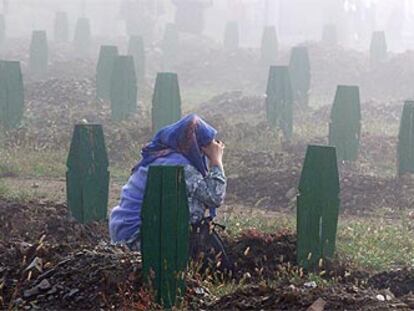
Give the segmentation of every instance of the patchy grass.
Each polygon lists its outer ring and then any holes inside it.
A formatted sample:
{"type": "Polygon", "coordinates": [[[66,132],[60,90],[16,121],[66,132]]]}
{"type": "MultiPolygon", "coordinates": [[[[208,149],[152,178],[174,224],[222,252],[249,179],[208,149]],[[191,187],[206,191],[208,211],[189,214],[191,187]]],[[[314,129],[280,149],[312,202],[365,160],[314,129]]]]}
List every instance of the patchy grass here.
{"type": "Polygon", "coordinates": [[[239,235],[243,231],[249,229],[255,229],[259,231],[269,233],[289,229],[293,230],[295,228],[294,219],[291,215],[269,211],[264,211],[255,209],[245,210],[249,208],[240,207],[242,208],[232,208],[224,212],[220,216],[219,222],[224,224],[227,228],[227,231],[230,235],[235,236],[239,235]]]}
{"type": "Polygon", "coordinates": [[[26,203],[32,201],[38,200],[46,197],[46,195],[47,194],[38,192],[36,189],[22,189],[16,190],[9,187],[0,179],[0,198],[2,198],[6,200],[18,203],[26,203]]]}
{"type": "Polygon", "coordinates": [[[339,228],[338,237],[337,250],[340,257],[350,260],[361,267],[374,270],[384,270],[400,266],[410,266],[414,265],[414,228],[409,225],[406,221],[406,217],[402,216],[401,221],[397,222],[388,222],[382,218],[374,219],[358,219],[345,223],[339,228]]]}
{"type": "MultiPolygon", "coordinates": [[[[350,218],[340,219],[337,237],[337,248],[336,253],[339,259],[345,261],[349,261],[358,267],[365,269],[376,271],[380,271],[403,266],[414,266],[414,226],[411,224],[407,215],[401,215],[401,219],[389,221],[380,216],[382,212],[378,211],[378,218],[350,218]]],[[[249,212],[241,211],[238,209],[224,212],[219,221],[227,226],[227,231],[231,236],[236,236],[246,229],[255,229],[265,232],[276,232],[280,230],[295,230],[295,215],[264,211],[253,210],[249,212]]]]}
{"type": "MultiPolygon", "coordinates": [[[[67,168],[66,166],[67,152],[60,150],[46,150],[38,151],[31,149],[0,149],[0,177],[15,177],[22,176],[26,178],[42,177],[51,178],[65,178],[67,168]]],[[[132,165],[129,163],[111,163],[109,169],[111,173],[111,179],[124,182],[128,179],[132,165]]]]}
{"type": "Polygon", "coordinates": [[[0,172],[0,176],[19,176],[19,175],[27,177],[58,177],[65,176],[66,167],[64,151],[56,151],[44,150],[38,151],[31,149],[22,149],[0,149],[0,159],[1,165],[0,172]]]}

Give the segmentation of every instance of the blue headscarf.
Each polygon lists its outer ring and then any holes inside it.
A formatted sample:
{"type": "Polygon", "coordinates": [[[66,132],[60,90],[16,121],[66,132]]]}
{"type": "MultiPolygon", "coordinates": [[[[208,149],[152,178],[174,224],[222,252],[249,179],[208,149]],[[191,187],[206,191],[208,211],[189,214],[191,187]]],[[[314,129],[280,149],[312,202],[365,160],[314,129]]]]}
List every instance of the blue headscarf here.
{"type": "Polygon", "coordinates": [[[159,130],[151,141],[142,149],[141,154],[142,158],[140,162],[133,168],[132,173],[141,167],[145,167],[149,165],[158,158],[167,156],[172,153],[179,153],[185,156],[192,165],[205,177],[208,171],[206,159],[200,148],[207,145],[217,136],[217,131],[203,120],[197,114],[189,114],[174,124],[167,126],[159,130]]]}

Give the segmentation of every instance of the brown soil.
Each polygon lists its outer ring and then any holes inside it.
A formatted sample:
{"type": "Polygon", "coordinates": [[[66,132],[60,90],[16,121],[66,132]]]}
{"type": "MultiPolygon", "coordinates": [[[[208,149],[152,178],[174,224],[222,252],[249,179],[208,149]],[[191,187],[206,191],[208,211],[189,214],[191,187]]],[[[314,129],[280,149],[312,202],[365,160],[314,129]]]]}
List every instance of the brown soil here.
{"type": "MultiPolygon", "coordinates": [[[[52,310],[59,309],[82,309],[157,308],[152,303],[151,295],[143,286],[141,278],[141,260],[139,254],[130,252],[122,247],[116,247],[108,244],[107,226],[105,222],[82,225],[71,219],[65,206],[48,203],[34,203],[22,204],[0,201],[0,221],[4,224],[0,229],[0,301],[3,308],[52,310]]],[[[325,280],[330,281],[335,280],[332,286],[309,288],[306,277],[296,265],[295,236],[289,232],[266,234],[253,230],[243,232],[237,239],[225,237],[225,241],[229,254],[236,264],[234,279],[245,282],[246,287],[218,299],[208,293],[201,298],[195,293],[196,287],[201,287],[202,276],[197,282],[189,278],[189,286],[185,301],[189,308],[215,310],[223,309],[304,310],[319,298],[325,299],[328,310],[342,310],[345,305],[352,311],[363,307],[368,310],[398,309],[407,310],[413,298],[412,268],[373,275],[366,271],[357,271],[339,262],[329,264],[325,269],[325,280]],[[379,301],[378,295],[389,296],[387,301],[379,301]]]]}

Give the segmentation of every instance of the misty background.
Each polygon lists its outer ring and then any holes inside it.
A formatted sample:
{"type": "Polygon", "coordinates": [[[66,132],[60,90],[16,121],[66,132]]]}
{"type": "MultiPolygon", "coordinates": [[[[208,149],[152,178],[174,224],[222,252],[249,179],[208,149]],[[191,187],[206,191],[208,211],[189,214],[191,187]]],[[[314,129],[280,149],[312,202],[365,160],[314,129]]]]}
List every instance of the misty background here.
{"type": "MultiPolygon", "coordinates": [[[[340,41],[344,46],[361,49],[366,48],[373,30],[384,30],[390,37],[389,50],[398,51],[413,48],[414,42],[413,33],[414,1],[410,0],[239,0],[189,1],[185,0],[189,3],[205,2],[208,6],[205,10],[205,28],[203,33],[220,41],[226,21],[238,21],[240,25],[242,46],[257,47],[260,42],[260,36],[263,25],[276,25],[281,42],[285,44],[292,44],[320,38],[322,26],[331,23],[336,24],[339,33],[343,34],[340,41]]],[[[5,16],[8,37],[28,36],[33,29],[44,29],[51,33],[53,29],[55,13],[59,11],[67,11],[72,32],[77,18],[83,16],[90,18],[93,36],[112,38],[126,35],[129,25],[135,22],[139,28],[145,25],[145,31],[151,31],[155,38],[161,36],[166,23],[173,22],[176,8],[169,0],[74,0],[67,1],[48,0],[2,0],[1,10],[5,16]]]]}

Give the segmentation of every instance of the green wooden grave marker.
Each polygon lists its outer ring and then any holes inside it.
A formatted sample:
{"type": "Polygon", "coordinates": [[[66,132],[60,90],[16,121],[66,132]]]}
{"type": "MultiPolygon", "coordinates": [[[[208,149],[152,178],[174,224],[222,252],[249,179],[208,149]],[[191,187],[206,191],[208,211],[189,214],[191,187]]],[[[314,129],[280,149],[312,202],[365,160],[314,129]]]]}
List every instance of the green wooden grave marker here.
{"type": "Polygon", "coordinates": [[[144,45],[143,38],[140,36],[131,36],[129,40],[128,49],[128,55],[129,55],[133,56],[134,60],[136,76],[137,76],[137,80],[139,84],[144,82],[145,81],[146,71],[146,61],[144,45]]]}
{"type": "Polygon", "coordinates": [[[90,22],[88,18],[82,17],[77,20],[77,21],[75,29],[74,40],[74,47],[77,52],[82,53],[87,53],[90,49],[92,39],[91,38],[91,31],[90,22]]]}
{"type": "Polygon", "coordinates": [[[4,44],[4,43],[6,39],[6,26],[5,19],[4,15],[0,15],[0,45],[4,44]]]}
{"type": "Polygon", "coordinates": [[[18,127],[21,123],[24,111],[24,90],[22,74],[20,64],[20,62],[14,61],[0,61],[0,123],[7,129],[18,127]]]}
{"type": "Polygon", "coordinates": [[[169,23],[166,26],[162,42],[163,64],[164,71],[174,70],[177,61],[176,59],[178,55],[179,49],[179,36],[177,28],[175,24],[169,23]]]}
{"type": "Polygon", "coordinates": [[[300,106],[304,107],[308,106],[309,100],[309,94],[311,78],[311,72],[309,56],[307,47],[301,47],[292,48],[289,67],[290,71],[290,75],[292,86],[293,94],[295,102],[300,106]]]}
{"type": "Polygon", "coordinates": [[[232,22],[228,22],[226,25],[224,34],[223,45],[226,50],[235,50],[239,48],[239,26],[237,22],[233,21],[232,22]]]}
{"type": "Polygon", "coordinates": [[[112,120],[117,121],[124,120],[137,111],[137,85],[134,61],[133,57],[129,55],[130,56],[117,56],[114,63],[112,72],[111,81],[110,99],[111,101],[111,110],[112,120]]]}
{"type": "Polygon", "coordinates": [[[142,211],[142,229],[141,233],[143,265],[143,272],[146,279],[150,279],[157,295],[157,301],[162,303],[164,307],[169,308],[175,305],[177,295],[183,295],[185,291],[184,274],[187,265],[189,245],[189,212],[186,191],[186,187],[183,168],[174,166],[150,166],[142,211]]]}
{"type": "Polygon", "coordinates": [[[373,31],[370,47],[370,54],[371,64],[376,64],[385,61],[387,58],[387,46],[385,32],[381,31],[375,31],[374,33],[373,31]]]}
{"type": "Polygon", "coordinates": [[[32,36],[30,48],[30,68],[31,72],[35,75],[39,75],[43,76],[47,73],[48,61],[48,47],[47,36],[46,31],[33,31],[32,36]]]}
{"type": "Polygon", "coordinates": [[[66,12],[56,12],[54,26],[54,40],[57,42],[67,42],[69,39],[69,25],[68,16],[66,12]]]}
{"type": "Polygon", "coordinates": [[[96,74],[96,89],[97,97],[106,100],[110,100],[111,82],[113,67],[116,59],[118,55],[118,50],[116,46],[101,46],[97,65],[96,74]]]}
{"type": "Polygon", "coordinates": [[[340,202],[339,196],[340,190],[335,147],[310,145],[307,150],[299,186],[299,194],[297,198],[297,261],[299,265],[306,269],[317,268],[320,260],[332,258],[335,250],[336,237],[340,202]]]}
{"type": "Polygon", "coordinates": [[[354,161],[357,159],[360,141],[361,123],[360,101],[359,88],[356,86],[346,86],[340,85],[337,89],[334,102],[331,111],[331,118],[329,126],[329,144],[336,147],[337,156],[339,161],[354,161]]]}
{"type": "Polygon", "coordinates": [[[154,91],[152,102],[152,124],[153,132],[157,131],[163,127],[177,121],[181,118],[181,99],[177,73],[158,73],[157,76],[154,91]]]}
{"type": "Polygon", "coordinates": [[[75,126],[67,162],[66,186],[67,190],[67,203],[73,217],[81,223],[87,223],[93,221],[98,221],[107,218],[107,211],[109,184],[108,159],[105,144],[102,126],[97,124],[77,124],[75,126]]]}
{"type": "Polygon", "coordinates": [[[276,30],[277,29],[273,26],[269,26],[265,27],[263,32],[261,44],[261,63],[266,66],[270,66],[275,64],[277,59],[278,51],[278,40],[276,30]]]}
{"type": "Polygon", "coordinates": [[[322,42],[327,45],[329,46],[333,46],[337,45],[337,40],[338,42],[337,35],[337,29],[335,25],[333,24],[328,24],[323,26],[322,37],[322,42]]]}
{"type": "Polygon", "coordinates": [[[406,101],[404,104],[400,125],[399,134],[399,139],[397,149],[398,176],[402,176],[406,173],[414,173],[414,101],[406,101]]]}
{"type": "Polygon", "coordinates": [[[289,72],[289,68],[286,66],[271,66],[269,72],[266,94],[266,113],[269,124],[274,128],[279,127],[281,128],[286,139],[290,140],[293,130],[293,96],[289,72]]]}

